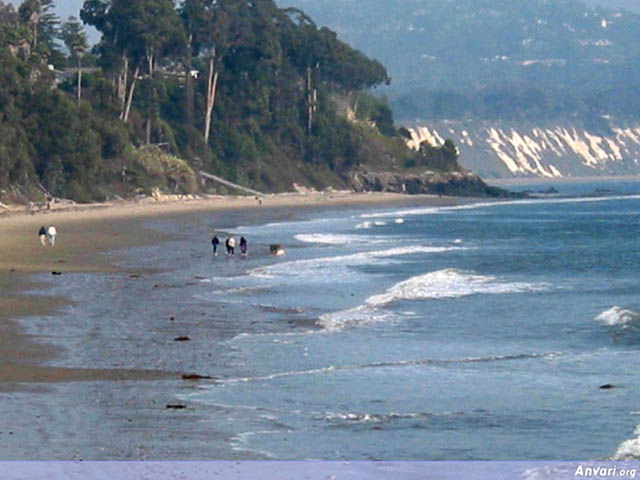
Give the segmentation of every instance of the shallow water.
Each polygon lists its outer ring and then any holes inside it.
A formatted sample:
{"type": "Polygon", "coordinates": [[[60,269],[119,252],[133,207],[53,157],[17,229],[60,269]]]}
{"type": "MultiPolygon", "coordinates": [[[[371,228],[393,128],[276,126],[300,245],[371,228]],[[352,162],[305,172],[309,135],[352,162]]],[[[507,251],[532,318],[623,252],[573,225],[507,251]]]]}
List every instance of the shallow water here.
{"type": "MultiPolygon", "coordinates": [[[[186,225],[156,223],[155,228],[182,234],[179,241],[131,251],[129,263],[167,268],[165,273],[134,278],[124,275],[69,275],[57,282],[54,290],[79,301],[57,316],[28,319],[29,331],[70,349],[56,364],[71,366],[158,368],[211,375],[216,379],[195,383],[170,383],[164,397],[188,404],[190,420],[180,422],[196,437],[216,434],[196,442],[204,457],[215,451],[216,459],[243,458],[290,460],[544,460],[634,458],[640,450],[635,430],[640,410],[637,405],[640,332],[640,281],[637,270],[640,248],[640,189],[625,184],[624,193],[597,198],[543,199],[446,207],[372,207],[314,212],[268,224],[239,226],[231,232],[249,238],[249,258],[212,256],[207,243],[213,228],[220,224],[219,215],[199,216],[186,225]],[[280,259],[267,256],[269,243],[282,244],[288,254],[280,259]],[[173,342],[178,335],[189,336],[190,342],[173,342]]],[[[125,427],[114,431],[130,434],[125,427]]]]}

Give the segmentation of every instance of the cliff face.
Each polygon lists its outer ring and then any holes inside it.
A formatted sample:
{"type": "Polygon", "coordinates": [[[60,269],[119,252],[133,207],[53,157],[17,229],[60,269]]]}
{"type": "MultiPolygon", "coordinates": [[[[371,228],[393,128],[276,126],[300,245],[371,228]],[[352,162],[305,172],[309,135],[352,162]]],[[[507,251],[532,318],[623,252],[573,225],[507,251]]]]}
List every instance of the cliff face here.
{"type": "Polygon", "coordinates": [[[442,145],[447,137],[453,139],[460,151],[460,164],[485,178],[534,177],[559,178],[582,176],[619,175],[640,175],[640,126],[636,124],[611,125],[608,119],[600,119],[595,126],[585,126],[579,123],[563,123],[540,125],[515,122],[491,122],[479,120],[465,121],[439,121],[427,126],[420,125],[410,129],[413,138],[408,143],[415,148],[422,141],[427,140],[434,145],[442,145]]]}
{"type": "Polygon", "coordinates": [[[420,173],[376,172],[359,169],[352,172],[350,176],[351,186],[357,192],[373,191],[378,192],[391,192],[413,194],[429,194],[455,196],[490,197],[510,197],[519,196],[502,189],[488,186],[479,176],[467,171],[438,172],[428,171],[420,173]]]}

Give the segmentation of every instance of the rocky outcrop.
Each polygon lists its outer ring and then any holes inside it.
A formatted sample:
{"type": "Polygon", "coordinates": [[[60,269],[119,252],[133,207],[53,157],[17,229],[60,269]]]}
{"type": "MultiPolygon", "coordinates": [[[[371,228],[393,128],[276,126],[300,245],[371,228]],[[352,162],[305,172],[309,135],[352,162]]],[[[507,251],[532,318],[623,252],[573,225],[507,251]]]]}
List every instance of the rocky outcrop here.
{"type": "Polygon", "coordinates": [[[453,196],[492,197],[514,197],[521,196],[499,188],[488,186],[480,177],[466,170],[447,172],[426,171],[419,173],[375,172],[360,169],[352,172],[350,176],[351,186],[356,192],[389,192],[413,194],[429,194],[453,196]]]}

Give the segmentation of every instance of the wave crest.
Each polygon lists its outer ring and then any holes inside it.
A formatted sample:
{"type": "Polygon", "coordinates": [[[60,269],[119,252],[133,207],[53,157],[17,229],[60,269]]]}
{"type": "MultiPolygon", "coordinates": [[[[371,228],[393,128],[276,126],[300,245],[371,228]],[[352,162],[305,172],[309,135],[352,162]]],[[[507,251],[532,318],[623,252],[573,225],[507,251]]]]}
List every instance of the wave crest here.
{"type": "Polygon", "coordinates": [[[410,300],[454,298],[476,294],[494,294],[517,293],[546,290],[547,285],[522,282],[502,282],[494,277],[478,275],[454,269],[444,269],[408,279],[393,286],[385,293],[371,297],[365,302],[369,305],[376,306],[385,305],[397,300],[410,300]]]}
{"type": "Polygon", "coordinates": [[[632,323],[640,321],[640,313],[617,306],[611,308],[604,311],[594,318],[608,326],[621,326],[624,328],[628,327],[632,323]]]}
{"type": "Polygon", "coordinates": [[[618,448],[611,460],[616,461],[623,461],[640,460],[640,425],[638,425],[633,433],[638,437],[631,439],[627,440],[621,443],[618,448]]]}
{"type": "Polygon", "coordinates": [[[272,278],[279,276],[289,277],[324,278],[329,274],[334,275],[349,275],[349,270],[341,271],[341,269],[348,269],[348,267],[378,263],[397,256],[403,256],[415,254],[425,254],[442,253],[452,251],[467,250],[463,247],[441,247],[418,245],[413,245],[382,250],[370,251],[338,256],[298,260],[280,263],[254,269],[249,272],[252,276],[272,278]]]}
{"type": "Polygon", "coordinates": [[[311,243],[333,245],[344,245],[356,243],[376,243],[376,241],[370,237],[365,237],[357,235],[337,234],[307,233],[309,234],[297,234],[294,238],[299,241],[306,243],[311,243]]]}

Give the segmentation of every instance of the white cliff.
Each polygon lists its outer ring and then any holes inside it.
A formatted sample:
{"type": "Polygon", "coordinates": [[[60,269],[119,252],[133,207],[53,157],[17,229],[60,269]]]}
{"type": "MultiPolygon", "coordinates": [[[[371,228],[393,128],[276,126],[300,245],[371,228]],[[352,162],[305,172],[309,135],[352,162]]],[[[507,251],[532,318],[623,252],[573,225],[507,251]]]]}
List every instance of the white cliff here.
{"type": "Polygon", "coordinates": [[[582,176],[615,175],[640,175],[640,126],[604,127],[596,129],[575,125],[526,125],[514,123],[464,122],[445,121],[428,126],[419,126],[409,129],[412,137],[407,143],[413,148],[418,148],[421,142],[426,141],[435,146],[442,145],[445,138],[451,138],[460,150],[460,164],[486,178],[535,176],[548,178],[582,176]]]}

